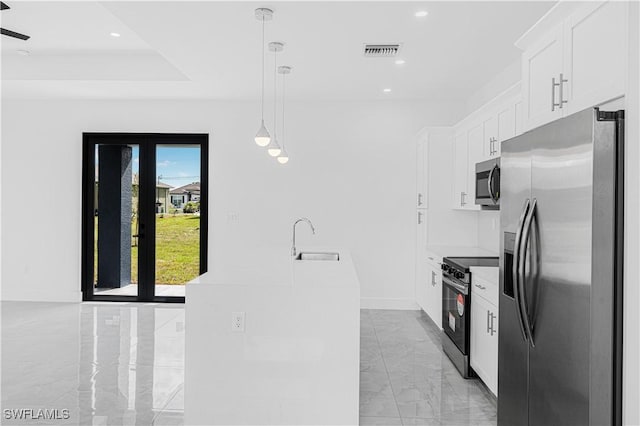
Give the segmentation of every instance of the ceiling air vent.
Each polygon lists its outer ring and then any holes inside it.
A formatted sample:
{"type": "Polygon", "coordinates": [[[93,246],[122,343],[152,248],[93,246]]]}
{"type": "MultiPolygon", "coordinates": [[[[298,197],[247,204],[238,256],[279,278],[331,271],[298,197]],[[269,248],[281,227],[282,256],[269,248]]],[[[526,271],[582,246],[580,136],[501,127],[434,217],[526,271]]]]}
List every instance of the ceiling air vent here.
{"type": "Polygon", "coordinates": [[[366,44],[364,48],[364,57],[393,57],[397,55],[400,48],[400,44],[366,44]]]}

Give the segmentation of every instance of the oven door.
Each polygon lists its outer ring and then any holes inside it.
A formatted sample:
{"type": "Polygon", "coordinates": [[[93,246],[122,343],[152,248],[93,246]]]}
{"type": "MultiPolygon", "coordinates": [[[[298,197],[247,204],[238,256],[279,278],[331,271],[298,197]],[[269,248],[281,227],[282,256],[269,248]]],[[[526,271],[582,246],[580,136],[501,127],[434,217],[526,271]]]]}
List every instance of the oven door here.
{"type": "Polygon", "coordinates": [[[468,354],[469,343],[470,295],[468,286],[450,277],[443,274],[442,282],[443,284],[443,314],[442,323],[444,331],[464,355],[468,354]]]}

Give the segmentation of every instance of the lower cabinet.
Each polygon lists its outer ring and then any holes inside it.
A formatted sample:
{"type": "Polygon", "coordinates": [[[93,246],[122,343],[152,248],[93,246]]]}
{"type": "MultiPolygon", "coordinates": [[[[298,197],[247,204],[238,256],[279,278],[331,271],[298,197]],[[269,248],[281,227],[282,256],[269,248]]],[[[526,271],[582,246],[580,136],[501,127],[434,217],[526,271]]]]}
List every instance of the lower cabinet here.
{"type": "Polygon", "coordinates": [[[426,306],[425,311],[438,327],[442,329],[442,277],[441,264],[442,260],[431,256],[426,263],[426,306]]]}
{"type": "Polygon", "coordinates": [[[478,375],[492,392],[497,396],[498,356],[498,308],[481,296],[472,291],[471,313],[470,360],[471,366],[478,375]]]}

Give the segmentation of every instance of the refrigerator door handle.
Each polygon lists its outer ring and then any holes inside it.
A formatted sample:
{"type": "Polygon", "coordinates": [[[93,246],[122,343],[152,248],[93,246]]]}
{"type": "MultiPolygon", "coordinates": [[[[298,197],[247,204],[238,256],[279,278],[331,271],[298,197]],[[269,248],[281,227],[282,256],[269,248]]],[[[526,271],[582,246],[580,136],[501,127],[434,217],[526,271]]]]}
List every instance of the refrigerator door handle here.
{"type": "Polygon", "coordinates": [[[525,218],[529,210],[530,200],[526,198],[521,215],[518,222],[514,245],[513,254],[514,252],[512,267],[512,277],[515,303],[521,331],[525,342],[528,342],[528,339],[525,327],[524,319],[522,314],[519,290],[519,283],[520,275],[518,272],[520,249],[520,244],[525,218]]]}
{"type": "Polygon", "coordinates": [[[532,348],[536,346],[535,345],[531,323],[529,318],[528,305],[526,300],[525,281],[526,276],[525,271],[526,255],[528,250],[531,227],[533,222],[533,218],[535,214],[537,204],[537,200],[534,198],[524,223],[522,230],[523,231],[519,249],[518,262],[519,286],[518,290],[520,302],[520,307],[526,331],[532,348]]]}

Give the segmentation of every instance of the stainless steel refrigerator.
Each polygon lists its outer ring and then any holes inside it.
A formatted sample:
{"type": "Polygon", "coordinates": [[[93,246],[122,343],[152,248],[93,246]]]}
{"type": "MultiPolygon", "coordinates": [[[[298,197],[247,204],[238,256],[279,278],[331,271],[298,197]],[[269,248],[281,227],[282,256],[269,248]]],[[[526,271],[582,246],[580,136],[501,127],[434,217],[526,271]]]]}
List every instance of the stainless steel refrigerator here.
{"type": "Polygon", "coordinates": [[[622,358],[621,348],[622,316],[623,143],[624,111],[607,112],[592,107],[543,126],[502,143],[501,172],[501,237],[499,318],[498,425],[600,425],[621,424],[622,358]]]}

